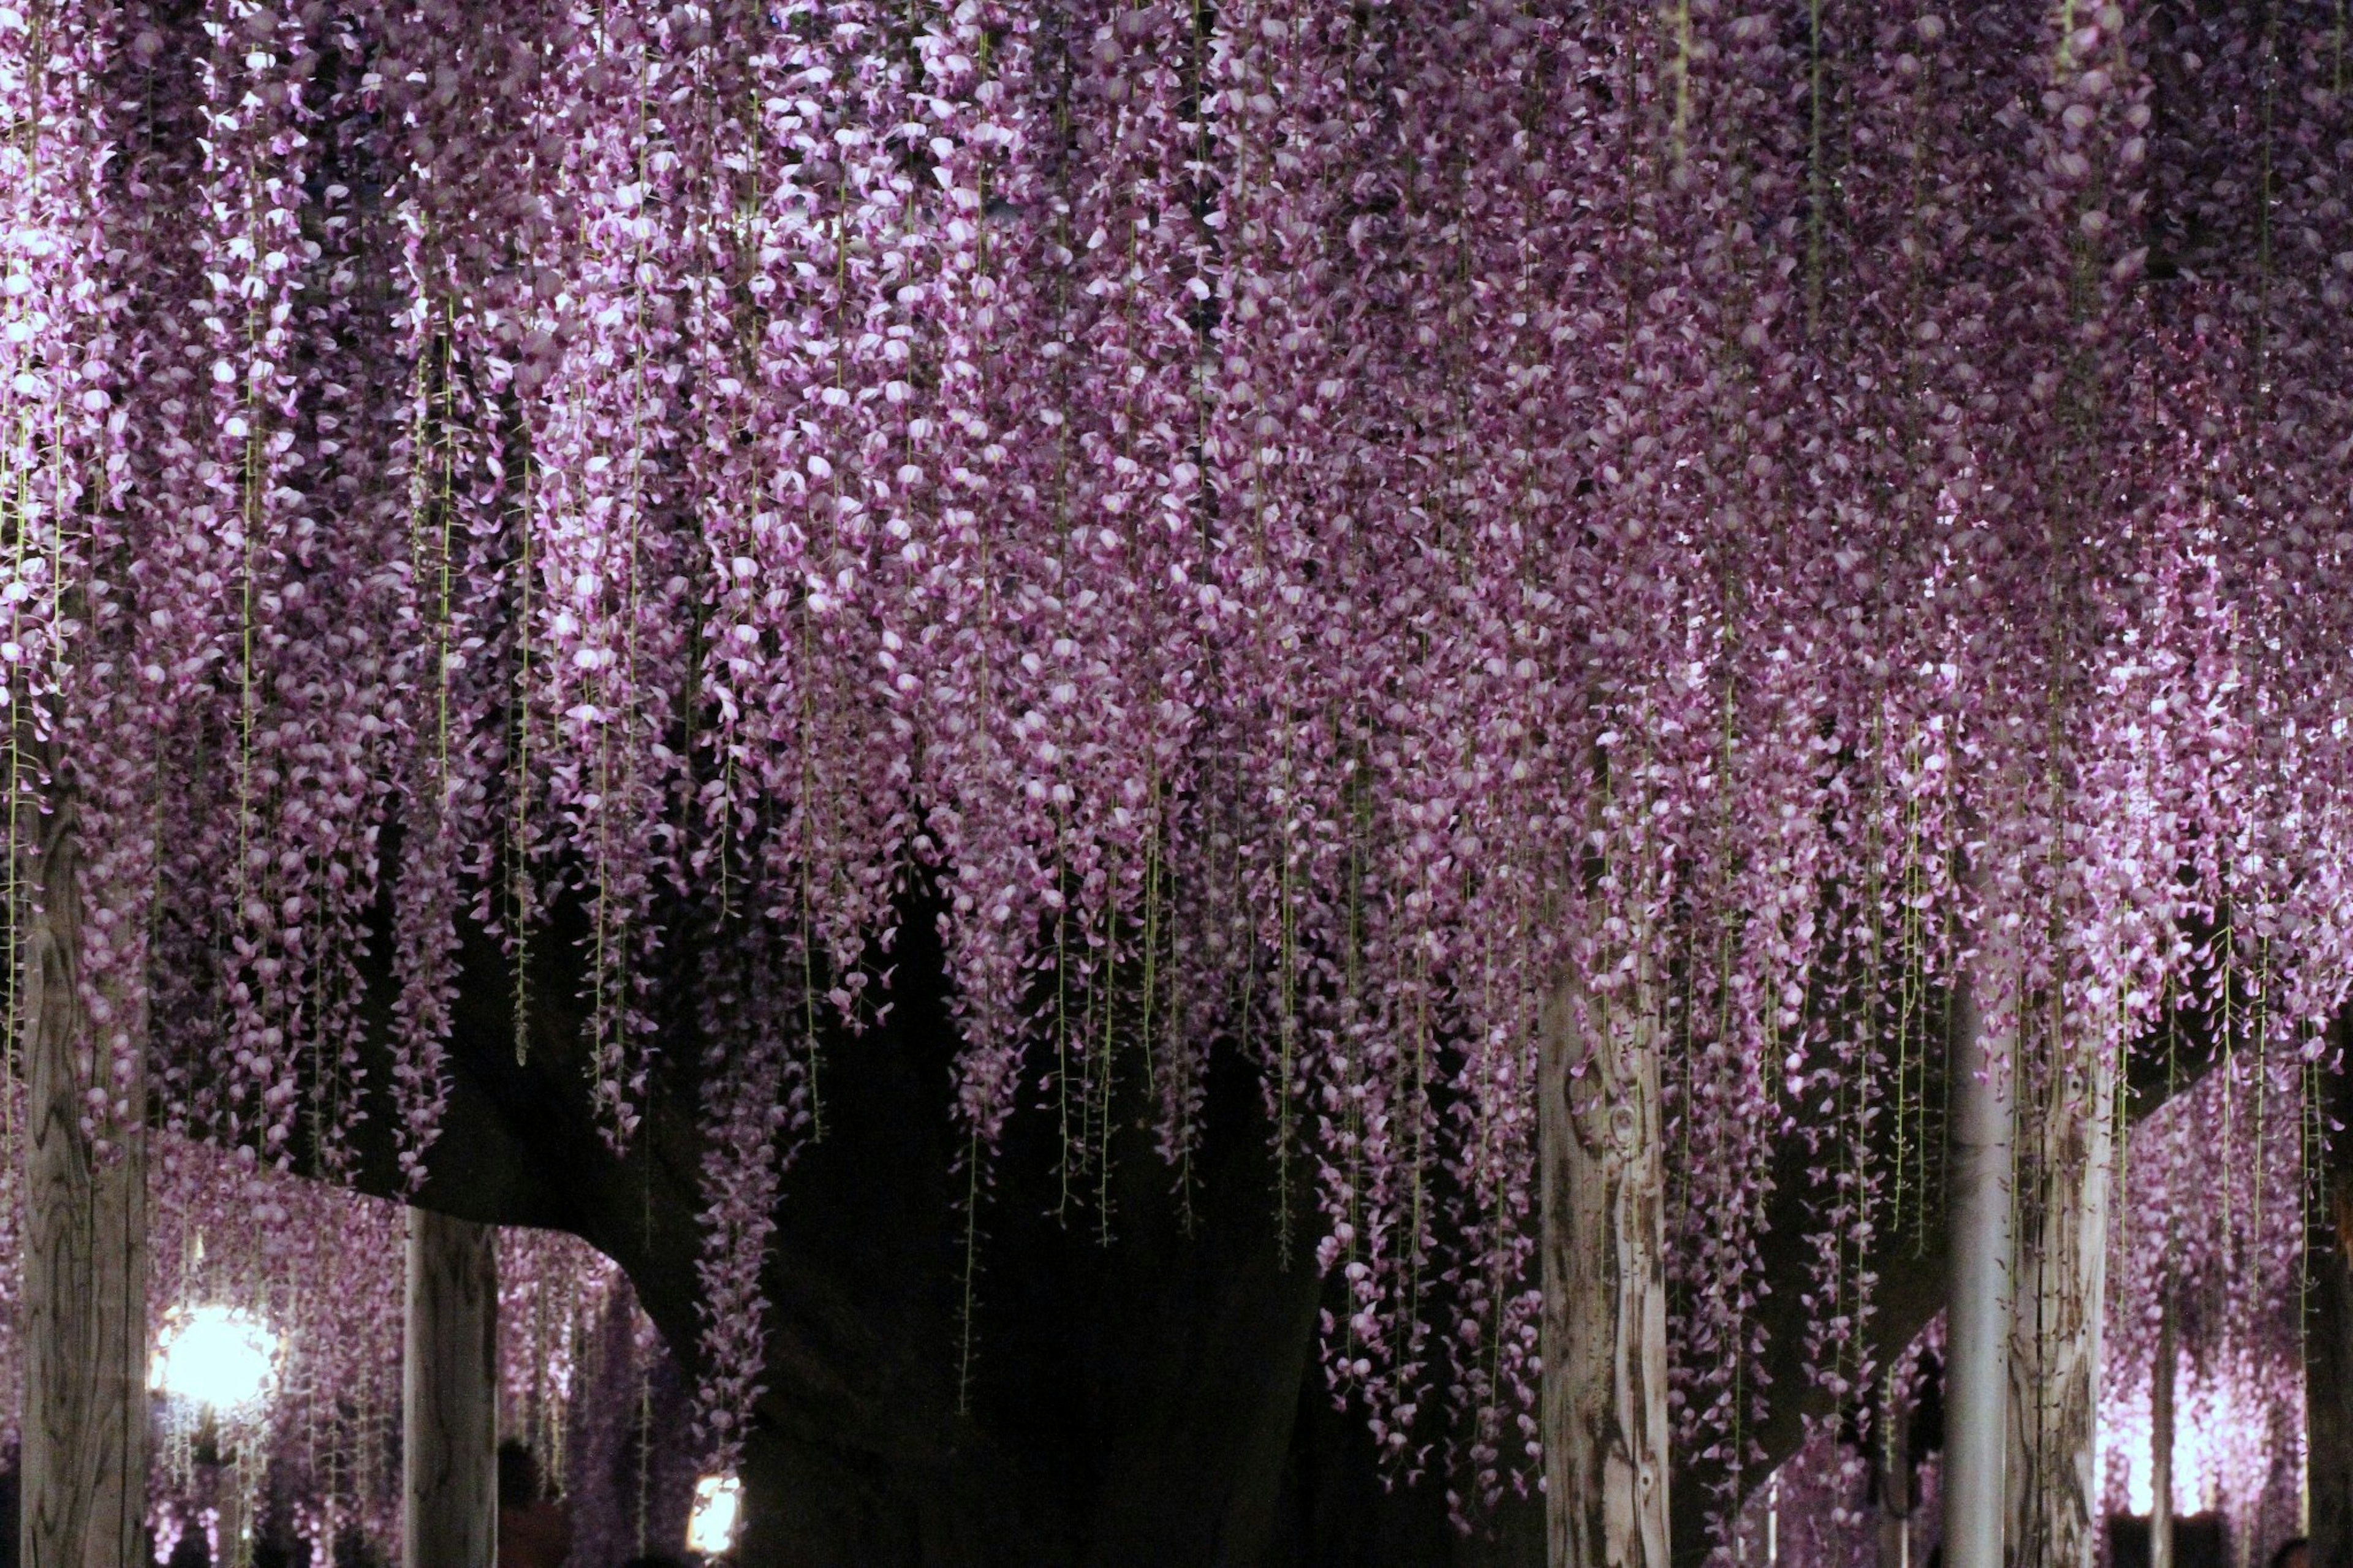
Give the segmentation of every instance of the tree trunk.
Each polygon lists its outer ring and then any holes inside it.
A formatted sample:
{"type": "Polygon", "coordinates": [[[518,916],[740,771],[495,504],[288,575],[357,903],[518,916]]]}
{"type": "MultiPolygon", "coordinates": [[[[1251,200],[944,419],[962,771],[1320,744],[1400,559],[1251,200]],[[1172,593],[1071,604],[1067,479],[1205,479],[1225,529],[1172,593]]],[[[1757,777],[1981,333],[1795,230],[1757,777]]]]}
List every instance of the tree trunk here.
{"type": "Polygon", "coordinates": [[[1911,1459],[1908,1449],[1908,1411],[1901,1375],[1908,1363],[1898,1356],[1886,1371],[1877,1420],[1879,1515],[1878,1561],[1881,1568],[1910,1568],[1911,1459]]]}
{"type": "Polygon", "coordinates": [[[2067,1038],[2053,1007],[2042,1027],[2050,1031],[2021,1181],[2010,1380],[2010,1522],[2018,1560],[2045,1568],[2094,1568],[2101,1537],[2095,1442],[2114,1161],[2115,1058],[2104,1041],[2067,1038]]]}
{"type": "Polygon", "coordinates": [[[496,1391],[497,1372],[495,1228],[412,1208],[409,1215],[404,1358],[404,1563],[438,1568],[494,1568],[498,1521],[496,1391]]]}
{"type": "Polygon", "coordinates": [[[2338,1188],[2334,1232],[2315,1250],[2312,1288],[2313,1321],[2308,1325],[2306,1345],[2306,1394],[2308,1405],[2307,1487],[2312,1563],[2316,1566],[2353,1563],[2353,1266],[2343,1238],[2353,1235],[2353,1194],[2338,1188]]]}
{"type": "Polygon", "coordinates": [[[108,1072],[110,1053],[92,1047],[79,994],[80,908],[73,808],[62,802],[43,820],[36,877],[41,907],[28,914],[24,1034],[29,1095],[25,1157],[26,1228],[23,1260],[22,1560],[32,1568],[125,1568],[142,1562],[149,1403],[146,1386],[146,1218],[143,1068],[121,1090],[130,1108],[118,1157],[100,1159],[84,1128],[83,1080],[108,1072]],[[78,1072],[78,1054],[96,1064],[78,1072]]]}
{"type": "Polygon", "coordinates": [[[1546,1468],[1547,1560],[1553,1568],[1667,1568],[1669,1558],[1667,1407],[1662,1110],[1656,1025],[1638,988],[1630,1014],[1623,1000],[1589,996],[1572,981],[1551,996],[1541,1033],[1539,1126],[1543,1285],[1541,1426],[1546,1468]]]}
{"type": "MultiPolygon", "coordinates": [[[[2327,1117],[2348,1130],[2328,1134],[2323,1203],[2309,1252],[2311,1320],[2306,1326],[2307,1492],[2313,1568],[2336,1568],[2353,1563],[2353,1098],[2346,1076],[2323,1070],[2316,1078],[2327,1117]]],[[[2352,1032],[2340,1018],[2338,1033],[2340,1046],[2352,1032]]]]}
{"type": "Polygon", "coordinates": [[[2151,1387],[2151,1460],[2152,1495],[2149,1533],[2149,1568],[2173,1568],[2174,1550],[2172,1466],[2175,1429],[2175,1404],[2177,1364],[2175,1305],[2168,1280],[2160,1304],[2160,1323],[2151,1387]]]}
{"type": "Polygon", "coordinates": [[[1946,1568],[2004,1568],[2006,1394],[2009,1375],[2013,1107],[2010,1051],[1989,1048],[1972,975],[1965,973],[1953,998],[1949,1075],[1953,1104],[1948,1198],[1951,1238],[1943,1521],[1946,1568]]]}

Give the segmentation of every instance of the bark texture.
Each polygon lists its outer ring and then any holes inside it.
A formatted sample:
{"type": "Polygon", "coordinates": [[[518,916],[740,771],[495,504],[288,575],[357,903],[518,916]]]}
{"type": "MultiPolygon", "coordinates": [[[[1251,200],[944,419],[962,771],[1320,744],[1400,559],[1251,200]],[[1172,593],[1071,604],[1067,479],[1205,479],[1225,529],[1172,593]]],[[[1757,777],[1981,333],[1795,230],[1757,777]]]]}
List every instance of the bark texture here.
{"type": "Polygon", "coordinates": [[[80,906],[73,809],[65,802],[42,821],[38,863],[32,868],[40,903],[26,932],[24,1043],[28,1083],[22,1337],[26,1358],[22,1447],[21,1561],[36,1568],[124,1568],[142,1561],[149,1405],[146,1380],[146,1219],[143,1080],[126,1086],[133,1111],[120,1156],[101,1161],[83,1126],[82,1085],[93,1055],[79,991],[80,906]]]}
{"type": "Polygon", "coordinates": [[[1891,1366],[1883,1377],[1875,1430],[1879,1500],[1878,1559],[1881,1568],[1910,1568],[1911,1462],[1908,1443],[1909,1409],[1895,1366],[1891,1366]]]}
{"type": "Polygon", "coordinates": [[[2102,1535],[2095,1450],[2109,1221],[2114,1173],[2116,1093],[2113,1056],[2103,1042],[2068,1038],[2052,1006],[2038,1023],[2047,1033],[2035,1076],[2035,1110],[2021,1163],[2017,1276],[2010,1376],[2010,1526],[2017,1561],[2046,1568],[2092,1568],[2098,1560],[2102,1535]]]}
{"type": "MultiPolygon", "coordinates": [[[[2324,1173],[2324,1200],[2308,1254],[2311,1318],[2306,1330],[2307,1479],[2313,1568],[2353,1568],[2353,1095],[2343,1074],[2325,1073],[2319,1078],[2330,1118],[2349,1131],[2332,1133],[2324,1173]]],[[[2353,1032],[2340,1019],[2337,1036],[2341,1046],[2353,1032]]]]}
{"type": "Polygon", "coordinates": [[[495,1568],[497,1532],[497,1284],[495,1227],[413,1209],[409,1220],[403,1381],[404,1563],[446,1568],[495,1568]]]}
{"type": "Polygon", "coordinates": [[[1950,1041],[1953,1117],[1948,1201],[1951,1231],[1944,1521],[1945,1563],[1948,1568],[2004,1568],[2006,1386],[2008,1381],[2012,1251],[2011,1208],[2013,1106],[2010,1085],[2010,1052],[1987,1038],[1974,976],[1965,976],[1953,1002],[1950,1041]]]}
{"type": "Polygon", "coordinates": [[[1657,1030],[1651,1009],[1587,995],[1572,982],[1555,990],[1544,1024],[1539,1070],[1543,1284],[1541,1429],[1545,1447],[1548,1560],[1554,1568],[1666,1568],[1669,1559],[1669,1468],[1663,1241],[1662,1130],[1657,1030]]]}

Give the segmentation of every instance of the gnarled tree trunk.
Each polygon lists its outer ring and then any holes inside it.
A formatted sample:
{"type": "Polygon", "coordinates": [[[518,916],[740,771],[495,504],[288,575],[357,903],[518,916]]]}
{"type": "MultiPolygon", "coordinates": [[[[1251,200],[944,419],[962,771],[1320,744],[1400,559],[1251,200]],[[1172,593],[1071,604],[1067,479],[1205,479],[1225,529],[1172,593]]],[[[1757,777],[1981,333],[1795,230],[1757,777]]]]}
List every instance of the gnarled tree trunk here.
{"type": "Polygon", "coordinates": [[[2068,1037],[2053,1006],[2042,1027],[2049,1030],[2022,1160],[2010,1382],[2010,1525],[2017,1561],[2047,1568],[2094,1568],[2100,1541],[2095,1438],[2114,1162],[2116,1093],[2114,1056],[2104,1041],[2068,1037]]]}
{"type": "Polygon", "coordinates": [[[1669,1557],[1666,1312],[1663,1247],[1662,1119],[1656,1018],[1639,993],[1630,1002],[1590,995],[1567,982],[1551,996],[1541,1036],[1539,1125],[1543,1284],[1541,1419],[1546,1467],[1547,1557],[1554,1568],[1667,1568],[1669,1557]]]}
{"type": "Polygon", "coordinates": [[[438,1568],[494,1568],[497,1533],[497,1278],[494,1228],[416,1208],[409,1213],[404,1359],[404,1563],[438,1568]]]}
{"type": "Polygon", "coordinates": [[[142,1562],[149,1401],[146,1384],[146,1217],[143,1073],[121,1089],[129,1104],[119,1157],[100,1160],[84,1126],[84,1079],[108,1071],[109,1052],[94,1048],[79,992],[80,907],[73,808],[59,803],[42,824],[38,863],[32,868],[40,903],[30,916],[24,959],[26,996],[23,1036],[30,1092],[25,1152],[26,1231],[23,1252],[25,1390],[21,1444],[23,1561],[32,1568],[123,1568],[142,1562]]]}

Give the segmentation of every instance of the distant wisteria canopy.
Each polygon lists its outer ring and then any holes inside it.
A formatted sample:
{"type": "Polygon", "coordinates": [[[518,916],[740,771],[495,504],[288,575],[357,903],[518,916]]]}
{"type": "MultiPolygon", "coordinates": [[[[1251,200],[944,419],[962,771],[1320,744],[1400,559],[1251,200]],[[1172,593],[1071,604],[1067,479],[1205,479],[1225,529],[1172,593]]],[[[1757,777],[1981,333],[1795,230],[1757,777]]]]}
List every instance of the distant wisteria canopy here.
{"type": "MultiPolygon", "coordinates": [[[[2221,1514],[2235,1554],[2258,1563],[2306,1531],[2302,1502],[2307,1468],[2305,1265],[2309,1219],[2294,1121],[2312,1110],[2299,1090],[2297,1056],[2282,1041],[2263,1058],[2242,1049],[2140,1124],[2116,1174],[2120,1218],[2111,1235],[2094,1502],[2105,1518],[2150,1516],[2155,1496],[2158,1363],[2169,1336],[2174,1355],[2170,1480],[2174,1515],[2221,1514]]],[[[1731,1539],[1709,1555],[1710,1568],[1773,1562],[1793,1568],[1880,1568],[1883,1524],[1889,1511],[1906,1516],[1915,1552],[1925,1556],[1940,1538],[1954,1415],[1941,1383],[1950,1347],[1941,1319],[1909,1347],[1886,1358],[1887,1379],[1859,1403],[1809,1425],[1797,1450],[1750,1492],[1731,1539]],[[1882,1421],[1890,1408],[1905,1436],[1890,1455],[1882,1421]]]]}
{"type": "MultiPolygon", "coordinates": [[[[404,1212],[396,1205],[244,1163],[232,1152],[164,1134],[153,1142],[145,1340],[159,1346],[192,1310],[237,1311],[267,1335],[269,1375],[262,1398],[223,1409],[200,1405],[150,1369],[157,1452],[142,1489],[158,1568],[186,1533],[210,1538],[206,1562],[252,1567],[255,1535],[304,1540],[315,1563],[352,1562],[353,1537],[390,1548],[401,1541],[404,1212]]],[[[642,1395],[634,1341],[659,1354],[659,1341],[613,1264],[571,1236],[510,1228],[498,1237],[501,1434],[526,1443],[555,1480],[575,1483],[575,1510],[598,1561],[615,1561],[623,1529],[595,1515],[611,1488],[597,1486],[642,1395]]],[[[0,1277],[0,1448],[18,1452],[28,1349],[23,1300],[13,1268],[0,1277]]],[[[15,1163],[0,1162],[0,1248],[21,1246],[25,1185],[15,1163]]]]}
{"type": "Polygon", "coordinates": [[[2341,0],[997,0],[0,1],[0,484],[12,833],[71,803],[83,857],[90,1135],[119,1139],[146,1061],[169,1126],[264,1163],[349,1164],[370,966],[397,976],[391,1100],[410,1178],[431,1158],[466,932],[502,942],[514,1002],[563,943],[610,1138],[633,1135],[656,1052],[696,1054],[707,1137],[703,1437],[730,1466],[761,1378],[760,1258],[791,1148],[822,1126],[822,1062],[889,1004],[896,923],[937,913],[954,994],[965,1236],[984,1255],[992,1158],[1010,1117],[1053,1119],[1071,1222],[1106,1226],[1113,1131],[1145,1115],[1178,1184],[1198,1144],[1212,1052],[1256,1065],[1282,1182],[1321,1200],[1327,1371],[1404,1473],[1442,1472],[1469,1509],[1533,1474],[1535,1064],[1539,1006],[1563,980],[1664,1030],[1679,1439],[1736,1475],[1759,1399],[1759,1247],[1774,1172],[1810,1184],[1810,1361],[1834,1393],[1864,1386],[1873,1257],[1926,1214],[1939,1161],[1946,1001],[1967,964],[2034,1104],[2172,1027],[2316,1057],[2353,963],[2353,68],[2341,0]]]}

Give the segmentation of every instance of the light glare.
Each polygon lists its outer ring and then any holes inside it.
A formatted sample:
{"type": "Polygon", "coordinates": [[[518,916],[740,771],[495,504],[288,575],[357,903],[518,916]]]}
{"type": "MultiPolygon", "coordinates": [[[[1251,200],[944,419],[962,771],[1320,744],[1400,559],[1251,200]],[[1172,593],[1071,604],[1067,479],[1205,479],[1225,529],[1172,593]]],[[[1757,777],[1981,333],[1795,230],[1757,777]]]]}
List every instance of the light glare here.
{"type": "Polygon", "coordinates": [[[708,1555],[722,1555],[733,1549],[738,1526],[741,1493],[741,1481],[734,1476],[702,1476],[696,1483],[687,1534],[688,1550],[708,1555]]]}
{"type": "Polygon", "coordinates": [[[169,1311],[151,1364],[151,1388],[169,1397],[223,1413],[233,1413],[260,1405],[274,1386],[279,1341],[257,1315],[239,1308],[210,1305],[169,1311]]]}

